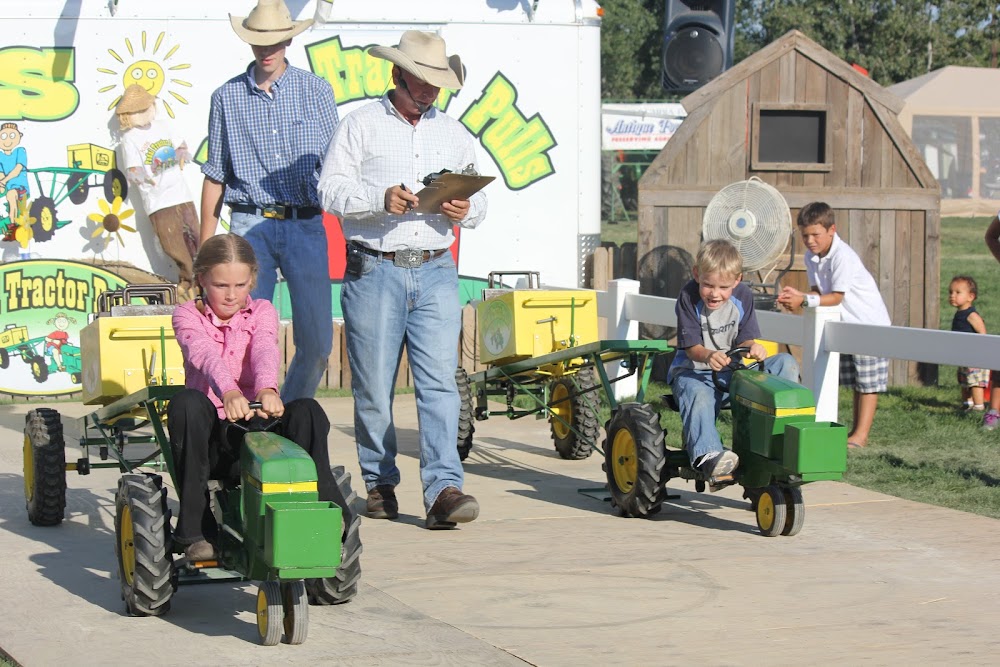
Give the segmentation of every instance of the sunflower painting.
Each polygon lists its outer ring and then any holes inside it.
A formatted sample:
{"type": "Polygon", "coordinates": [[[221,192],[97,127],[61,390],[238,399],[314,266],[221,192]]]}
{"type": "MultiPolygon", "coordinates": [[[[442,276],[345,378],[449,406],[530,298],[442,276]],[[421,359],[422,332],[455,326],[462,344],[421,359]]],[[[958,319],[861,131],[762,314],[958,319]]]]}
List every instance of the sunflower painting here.
{"type": "Polygon", "coordinates": [[[120,245],[124,246],[121,230],[135,233],[136,229],[124,224],[123,221],[135,215],[133,209],[122,210],[122,197],[116,197],[110,205],[103,199],[99,199],[98,203],[101,210],[99,213],[93,213],[88,216],[89,220],[96,222],[98,226],[92,234],[92,238],[96,238],[105,232],[108,232],[108,241],[111,237],[116,236],[120,245]]]}

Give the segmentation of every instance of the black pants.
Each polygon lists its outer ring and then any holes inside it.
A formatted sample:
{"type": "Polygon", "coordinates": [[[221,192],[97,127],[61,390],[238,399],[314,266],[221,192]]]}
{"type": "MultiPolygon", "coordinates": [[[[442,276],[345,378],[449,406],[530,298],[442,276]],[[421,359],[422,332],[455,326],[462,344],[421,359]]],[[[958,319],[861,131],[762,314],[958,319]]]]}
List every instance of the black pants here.
{"type": "MultiPolygon", "coordinates": [[[[213,479],[230,479],[238,476],[240,438],[227,438],[226,420],[219,419],[216,408],[205,394],[196,390],[184,389],[171,399],[167,409],[169,437],[176,464],[180,511],[174,538],[179,544],[190,544],[203,539],[207,528],[215,524],[208,512],[208,480],[213,479]]],[[[274,431],[302,447],[315,462],[318,476],[318,493],[320,501],[334,499],[335,483],[331,472],[327,445],[330,425],[324,411],[313,398],[293,400],[286,405],[280,424],[274,431]]]]}

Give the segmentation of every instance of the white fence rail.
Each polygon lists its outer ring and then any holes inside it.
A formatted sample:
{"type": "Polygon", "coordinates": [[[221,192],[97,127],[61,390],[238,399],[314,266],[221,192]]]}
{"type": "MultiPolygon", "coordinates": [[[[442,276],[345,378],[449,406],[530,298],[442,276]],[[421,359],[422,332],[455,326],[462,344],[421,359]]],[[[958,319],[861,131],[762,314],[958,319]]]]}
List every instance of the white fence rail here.
{"type": "MultiPolygon", "coordinates": [[[[839,353],[860,354],[936,364],[979,367],[1000,367],[1000,336],[962,333],[905,327],[856,324],[840,322],[840,307],[806,308],[804,316],[758,311],[758,321],[764,338],[776,342],[802,346],[802,382],[813,390],[817,404],[817,419],[821,421],[838,421],[839,353]]],[[[639,323],[676,327],[675,299],[639,294],[639,282],[632,280],[610,281],[608,292],[598,292],[598,315],[608,319],[608,338],[637,340],[639,323]]],[[[637,388],[635,378],[615,383],[616,398],[635,395],[637,388]]],[[[609,368],[608,373],[622,375],[622,368],[609,368]]]]}

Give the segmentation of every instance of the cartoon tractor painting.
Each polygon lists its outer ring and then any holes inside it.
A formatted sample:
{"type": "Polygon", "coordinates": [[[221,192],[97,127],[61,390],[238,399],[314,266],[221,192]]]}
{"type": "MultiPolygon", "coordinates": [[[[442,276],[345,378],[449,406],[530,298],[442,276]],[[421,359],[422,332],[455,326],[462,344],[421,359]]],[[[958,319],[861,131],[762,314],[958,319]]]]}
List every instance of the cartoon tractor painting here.
{"type": "Polygon", "coordinates": [[[275,423],[262,423],[245,431],[233,427],[227,435],[240,449],[239,463],[231,476],[208,482],[218,557],[194,563],[183,557],[183,547],[173,544],[165,478],[157,473],[165,469],[177,494],[176,460],[164,429],[168,402],[184,385],[182,356],[171,327],[174,287],[134,285],[98,296],[98,315],[81,333],[84,367],[83,402],[100,406],[79,421],[81,457],[67,463],[62,419],[56,409],[36,408],[26,415],[23,455],[26,504],[29,520],[40,527],[61,524],[66,506],[67,469],[85,475],[98,468],[121,470],[115,502],[115,550],[122,598],[129,616],[160,616],[168,612],[179,585],[252,580],[259,581],[255,610],[259,640],[265,645],[304,643],[308,632],[309,604],[343,604],[356,594],[360,576],[360,516],[355,508],[349,473],[342,467],[331,468],[336,484],[334,501],[319,501],[314,461],[302,448],[274,432],[275,423]]]}
{"type": "Polygon", "coordinates": [[[28,338],[27,327],[10,324],[0,334],[0,369],[8,368],[13,357],[18,356],[22,361],[30,366],[33,378],[39,383],[45,383],[50,375],[57,372],[68,372],[73,384],[80,384],[82,379],[81,371],[80,348],[68,343],[68,337],[58,335],[64,328],[59,329],[45,337],[28,338]]]}
{"type": "MultiPolygon", "coordinates": [[[[663,341],[598,340],[596,292],[585,290],[539,290],[537,273],[530,272],[524,288],[505,289],[498,278],[510,273],[490,273],[490,285],[477,307],[480,359],[489,364],[486,370],[469,375],[459,367],[456,376],[461,402],[458,439],[459,455],[465,460],[473,446],[474,420],[484,420],[495,414],[515,419],[531,415],[548,418],[556,451],[564,459],[583,459],[599,448],[598,392],[603,390],[612,415],[604,425],[603,462],[611,504],[621,516],[648,518],[658,513],[667,497],[666,484],[672,477],[693,481],[697,492],[737,484],[744,486],[744,497],[750,500],[763,536],[794,535],[802,529],[805,513],[801,486],[816,480],[839,480],[846,469],[847,429],[840,424],[816,421],[814,397],[809,389],[736,362],[715,381],[729,392],[732,409],[733,431],[732,449],[740,456],[740,468],[725,478],[708,478],[692,466],[684,447],[669,448],[657,409],[643,401],[654,356],[671,350],[663,341]],[[617,403],[606,368],[613,361],[640,378],[635,401],[617,403]],[[490,409],[489,397],[506,400],[506,409],[490,409]],[[532,407],[518,407],[517,397],[532,407]]],[[[740,359],[744,350],[736,349],[729,355],[740,359]]]]}
{"type": "MultiPolygon", "coordinates": [[[[69,224],[70,220],[60,220],[56,208],[68,199],[74,204],[82,204],[88,199],[89,193],[93,188],[101,188],[107,201],[112,202],[117,197],[127,197],[128,187],[124,174],[116,167],[115,151],[92,144],[68,145],[68,167],[46,167],[27,170],[34,177],[37,195],[29,207],[28,217],[33,220],[34,241],[45,241],[51,239],[56,230],[69,224]]],[[[10,229],[10,219],[0,219],[0,228],[10,229]]]]}

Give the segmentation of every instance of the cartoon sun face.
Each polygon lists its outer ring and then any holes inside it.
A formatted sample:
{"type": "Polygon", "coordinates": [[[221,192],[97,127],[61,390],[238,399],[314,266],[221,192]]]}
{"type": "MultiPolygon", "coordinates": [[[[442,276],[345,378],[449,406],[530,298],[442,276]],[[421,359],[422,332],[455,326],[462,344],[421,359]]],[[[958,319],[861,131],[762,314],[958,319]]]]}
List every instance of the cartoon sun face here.
{"type": "Polygon", "coordinates": [[[113,236],[117,236],[120,246],[124,244],[120,231],[136,232],[135,228],[125,225],[122,221],[134,215],[134,210],[130,209],[122,210],[122,197],[116,197],[111,205],[104,199],[99,199],[98,203],[102,213],[93,213],[89,215],[88,219],[98,223],[98,226],[92,234],[92,238],[96,238],[106,231],[109,239],[113,236]]]}
{"type": "Polygon", "coordinates": [[[160,32],[149,50],[147,47],[147,33],[143,31],[140,38],[141,52],[137,55],[137,50],[130,39],[126,38],[124,42],[129,58],[125,58],[113,49],[107,49],[110,56],[125,68],[121,71],[102,67],[97,69],[100,73],[120,77],[121,87],[114,83],[99,88],[98,93],[113,92],[115,96],[108,107],[109,111],[118,104],[124,91],[129,85],[139,84],[155,97],[165,89],[167,94],[159,98],[170,117],[174,118],[175,114],[167,95],[182,104],[189,104],[188,100],[172,88],[179,87],[193,87],[190,82],[176,78],[174,73],[192,67],[188,63],[169,64],[170,60],[175,54],[181,45],[175,45],[158,57],[166,33],[160,32]]]}

